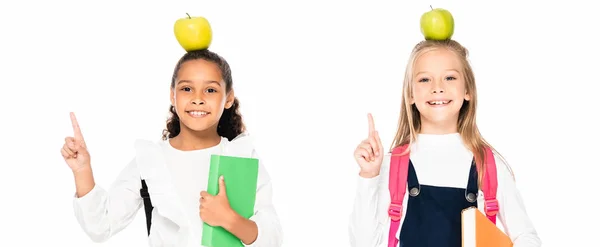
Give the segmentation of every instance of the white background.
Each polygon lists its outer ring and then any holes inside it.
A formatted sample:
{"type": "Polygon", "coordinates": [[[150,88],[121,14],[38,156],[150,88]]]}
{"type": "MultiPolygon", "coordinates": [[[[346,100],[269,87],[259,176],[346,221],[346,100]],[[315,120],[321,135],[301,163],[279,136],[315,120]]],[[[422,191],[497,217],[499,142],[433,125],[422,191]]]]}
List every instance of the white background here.
{"type": "Polygon", "coordinates": [[[422,37],[419,30],[419,17],[432,6],[450,9],[456,20],[455,39],[468,47],[476,76],[479,97],[478,122],[482,133],[508,160],[513,169],[529,213],[545,246],[581,246],[593,244],[598,227],[597,171],[598,163],[598,58],[597,11],[587,2],[565,1],[561,4],[496,1],[487,5],[479,1],[414,1],[400,5],[392,5],[393,1],[293,1],[163,1],[159,4],[148,1],[39,1],[3,1],[0,5],[0,93],[3,137],[1,153],[0,246],[146,246],[146,229],[142,210],[132,225],[102,245],[93,244],[79,228],[72,210],[73,179],[59,152],[65,136],[72,134],[68,111],[76,112],[91,153],[95,176],[99,185],[108,186],[134,154],[133,143],[136,138],[159,140],[167,114],[170,77],[175,64],[183,52],[173,36],[173,23],[187,13],[208,17],[214,31],[212,50],[227,58],[233,69],[234,85],[249,131],[257,140],[258,150],[273,178],[275,193],[274,200],[285,231],[285,246],[348,246],[347,226],[358,168],[352,156],[355,146],[367,133],[367,112],[372,112],[386,148],[391,144],[398,117],[403,73],[410,50],[422,37]]]}

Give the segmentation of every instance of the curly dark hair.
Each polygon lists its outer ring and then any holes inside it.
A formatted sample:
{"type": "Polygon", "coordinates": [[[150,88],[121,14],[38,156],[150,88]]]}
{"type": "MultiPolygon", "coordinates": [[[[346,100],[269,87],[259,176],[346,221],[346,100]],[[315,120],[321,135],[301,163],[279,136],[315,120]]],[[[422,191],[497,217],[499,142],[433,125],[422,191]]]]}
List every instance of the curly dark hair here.
{"type": "MultiPolygon", "coordinates": [[[[177,79],[178,73],[183,63],[194,60],[200,59],[214,63],[219,67],[223,79],[226,85],[226,93],[231,92],[233,83],[230,66],[225,59],[217,54],[206,49],[187,52],[181,57],[176,66],[173,73],[171,83],[171,88],[174,89],[177,79]]],[[[225,109],[219,121],[217,129],[217,133],[221,136],[226,138],[230,141],[245,131],[245,126],[239,110],[239,102],[236,97],[233,104],[229,109],[225,109]]],[[[163,140],[175,137],[180,133],[180,120],[173,105],[169,107],[170,116],[166,123],[166,128],[163,132],[163,140]]]]}

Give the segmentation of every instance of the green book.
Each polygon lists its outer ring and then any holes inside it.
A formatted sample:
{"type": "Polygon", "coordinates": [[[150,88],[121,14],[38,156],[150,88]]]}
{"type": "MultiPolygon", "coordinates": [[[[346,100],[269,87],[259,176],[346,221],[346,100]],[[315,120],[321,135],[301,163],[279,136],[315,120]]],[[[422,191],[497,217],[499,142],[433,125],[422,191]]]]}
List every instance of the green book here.
{"type": "MultiPolygon", "coordinates": [[[[259,159],[216,155],[212,155],[211,157],[208,181],[207,192],[212,195],[216,195],[219,191],[219,177],[222,175],[224,179],[227,195],[231,208],[244,218],[249,218],[254,215],[254,210],[256,195],[259,159]]],[[[203,223],[202,245],[209,247],[244,247],[242,241],[223,228],[211,226],[206,223],[203,223]]]]}

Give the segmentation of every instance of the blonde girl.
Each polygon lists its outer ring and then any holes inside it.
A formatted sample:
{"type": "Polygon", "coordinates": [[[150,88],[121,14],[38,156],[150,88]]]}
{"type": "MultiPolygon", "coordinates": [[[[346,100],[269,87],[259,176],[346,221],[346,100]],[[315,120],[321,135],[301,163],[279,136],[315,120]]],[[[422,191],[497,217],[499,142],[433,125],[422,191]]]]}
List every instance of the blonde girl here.
{"type": "MultiPolygon", "coordinates": [[[[417,44],[412,51],[405,74],[400,118],[392,149],[406,145],[410,157],[407,182],[409,191],[403,201],[400,226],[394,237],[390,227],[388,208],[390,204],[389,179],[391,154],[385,154],[371,114],[369,114],[369,137],[359,144],[354,153],[355,158],[360,167],[356,196],[349,226],[351,246],[360,247],[391,246],[414,247],[461,247],[461,211],[469,207],[478,207],[482,212],[484,196],[479,186],[485,169],[482,164],[485,148],[493,150],[479,132],[476,122],[477,96],[475,78],[469,62],[467,49],[454,40],[436,41],[426,40],[417,44]],[[469,199],[469,188],[475,188],[475,192],[469,199]]],[[[542,245],[528,214],[509,168],[498,153],[494,152],[497,168],[497,198],[499,205],[498,218],[515,247],[537,247],[542,245]]]]}

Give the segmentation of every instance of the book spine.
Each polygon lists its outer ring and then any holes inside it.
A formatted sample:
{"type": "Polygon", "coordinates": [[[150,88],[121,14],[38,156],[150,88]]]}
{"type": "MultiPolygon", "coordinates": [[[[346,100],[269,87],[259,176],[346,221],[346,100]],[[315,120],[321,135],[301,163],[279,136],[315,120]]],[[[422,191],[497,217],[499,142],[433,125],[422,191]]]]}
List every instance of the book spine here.
{"type": "Polygon", "coordinates": [[[217,155],[212,155],[211,157],[210,164],[208,180],[207,191],[209,193],[212,195],[216,195],[218,192],[219,186],[220,166],[220,162],[221,156],[217,155]]]}
{"type": "MultiPolygon", "coordinates": [[[[216,155],[211,156],[210,164],[208,180],[207,188],[207,192],[212,195],[216,195],[218,193],[219,183],[218,185],[220,162],[220,156],[216,155]]],[[[206,223],[203,223],[202,240],[202,246],[213,247],[213,238],[215,227],[211,226],[206,223]]]]}

